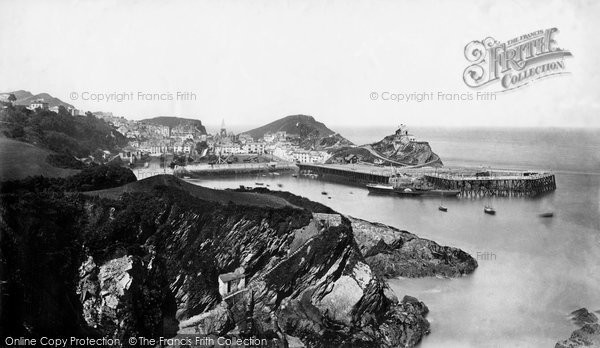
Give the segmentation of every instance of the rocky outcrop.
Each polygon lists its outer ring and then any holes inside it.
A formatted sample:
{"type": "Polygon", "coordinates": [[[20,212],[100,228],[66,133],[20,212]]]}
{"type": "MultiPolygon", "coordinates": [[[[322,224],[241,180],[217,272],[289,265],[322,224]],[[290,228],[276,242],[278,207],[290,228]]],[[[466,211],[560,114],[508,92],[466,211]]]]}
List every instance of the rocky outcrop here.
{"type": "Polygon", "coordinates": [[[403,166],[442,166],[443,164],[439,156],[433,152],[428,142],[411,140],[408,135],[403,135],[395,134],[384,137],[381,141],[371,144],[363,145],[359,147],[345,147],[335,150],[327,162],[332,163],[344,162],[353,159],[361,162],[390,165],[403,166]]]}
{"type": "Polygon", "coordinates": [[[437,155],[432,150],[428,142],[420,141],[400,141],[398,135],[390,135],[378,142],[371,144],[371,148],[381,155],[395,161],[411,165],[415,165],[434,162],[441,161],[437,155]]]}
{"type": "Polygon", "coordinates": [[[124,342],[126,337],[135,337],[149,333],[153,336],[164,334],[174,334],[176,330],[163,330],[168,327],[169,313],[163,312],[162,306],[166,299],[167,294],[164,290],[164,269],[155,263],[153,256],[143,258],[138,256],[128,255],[120,257],[113,258],[98,266],[91,255],[79,268],[79,282],[76,292],[79,296],[82,307],[82,314],[87,324],[100,332],[102,336],[118,338],[124,342]],[[136,327],[145,327],[144,332],[136,331],[136,327]]]}
{"type": "Polygon", "coordinates": [[[378,223],[374,223],[359,219],[349,217],[357,244],[365,260],[378,275],[388,278],[400,277],[410,277],[408,278],[431,276],[455,277],[471,273],[477,268],[477,261],[467,253],[457,248],[442,246],[430,240],[420,238],[413,234],[393,227],[378,223]]]}
{"type": "Polygon", "coordinates": [[[282,346],[300,342],[307,347],[337,346],[386,347],[413,347],[429,332],[426,305],[409,296],[398,300],[381,276],[455,275],[468,272],[469,259],[456,249],[444,247],[392,228],[342,216],[325,207],[287,193],[228,192],[221,197],[213,191],[196,190],[190,193],[176,178],[166,177],[129,186],[119,194],[114,189],[81,194],[60,195],[41,193],[3,199],[1,227],[3,233],[2,248],[8,285],[2,293],[17,301],[2,312],[2,331],[21,334],[26,326],[32,336],[54,331],[64,334],[119,338],[125,341],[129,336],[164,337],[191,335],[265,338],[282,346]],[[231,272],[239,267],[245,268],[245,288],[222,298],[217,281],[219,274],[231,272]],[[398,263],[391,271],[376,260],[384,254],[394,255],[388,261],[398,263]],[[37,317],[34,313],[57,313],[59,307],[64,315],[37,317]],[[30,263],[36,254],[41,264],[30,263]]]}
{"type": "Polygon", "coordinates": [[[580,327],[572,333],[569,339],[563,340],[556,343],[555,348],[569,348],[592,347],[600,347],[600,325],[598,322],[598,318],[594,313],[590,312],[585,308],[582,308],[571,313],[573,322],[580,327]]]}

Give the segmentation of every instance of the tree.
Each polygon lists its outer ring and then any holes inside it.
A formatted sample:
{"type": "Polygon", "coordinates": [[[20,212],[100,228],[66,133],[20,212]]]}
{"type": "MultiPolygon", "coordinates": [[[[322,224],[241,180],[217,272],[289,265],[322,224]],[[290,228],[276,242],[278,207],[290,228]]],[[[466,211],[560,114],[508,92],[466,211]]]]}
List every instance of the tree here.
{"type": "Polygon", "coordinates": [[[12,105],[17,99],[15,95],[11,93],[8,98],[8,100],[12,105]]]}
{"type": "Polygon", "coordinates": [[[206,141],[201,141],[196,144],[196,149],[197,153],[201,155],[202,154],[204,150],[208,148],[208,145],[206,141]]]}
{"type": "Polygon", "coordinates": [[[63,116],[70,116],[70,114],[68,110],[62,105],[60,105],[58,109],[58,115],[63,116]]]}

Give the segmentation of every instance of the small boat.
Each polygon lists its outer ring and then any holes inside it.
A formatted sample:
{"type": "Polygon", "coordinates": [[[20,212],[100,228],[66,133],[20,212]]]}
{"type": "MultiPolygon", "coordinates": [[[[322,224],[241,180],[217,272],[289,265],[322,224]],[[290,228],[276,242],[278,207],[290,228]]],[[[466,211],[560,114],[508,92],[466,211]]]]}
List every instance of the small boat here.
{"type": "Polygon", "coordinates": [[[541,213],[540,212],[539,217],[546,218],[550,218],[554,216],[554,213],[552,212],[544,212],[546,213],[541,213]]]}
{"type": "Polygon", "coordinates": [[[182,178],[186,179],[190,179],[190,176],[185,176],[182,178]]]}
{"type": "Polygon", "coordinates": [[[484,209],[484,213],[486,214],[495,215],[496,212],[494,208],[490,206],[485,206],[484,209]]]}
{"type": "Polygon", "coordinates": [[[265,184],[261,182],[255,182],[255,185],[262,186],[265,184]]]}
{"type": "Polygon", "coordinates": [[[327,195],[327,192],[326,191],[322,191],[321,194],[323,195],[327,195]]]}
{"type": "Polygon", "coordinates": [[[328,197],[328,199],[331,199],[331,197],[328,197]]]}
{"type": "Polygon", "coordinates": [[[278,183],[277,186],[281,188],[282,187],[284,186],[280,183],[278,183]]]}
{"type": "Polygon", "coordinates": [[[438,211],[439,210],[443,212],[447,212],[448,210],[448,208],[447,207],[443,205],[443,203],[444,199],[443,201],[444,196],[442,194],[442,197],[440,199],[440,203],[438,207],[438,211]]]}

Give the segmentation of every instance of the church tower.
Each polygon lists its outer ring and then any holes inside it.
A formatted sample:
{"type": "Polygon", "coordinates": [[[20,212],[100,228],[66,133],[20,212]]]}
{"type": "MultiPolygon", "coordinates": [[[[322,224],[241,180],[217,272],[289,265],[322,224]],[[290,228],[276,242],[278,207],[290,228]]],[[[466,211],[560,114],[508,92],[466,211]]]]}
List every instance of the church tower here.
{"type": "Polygon", "coordinates": [[[224,119],[223,118],[221,125],[220,134],[221,138],[223,138],[227,137],[227,131],[226,131],[224,119]]]}

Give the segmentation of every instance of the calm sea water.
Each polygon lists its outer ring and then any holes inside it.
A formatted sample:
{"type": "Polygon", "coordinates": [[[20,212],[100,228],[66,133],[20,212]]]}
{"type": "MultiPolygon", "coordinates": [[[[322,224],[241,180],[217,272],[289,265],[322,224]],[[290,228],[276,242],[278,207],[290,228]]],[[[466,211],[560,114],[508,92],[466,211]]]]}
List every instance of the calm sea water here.
{"type": "MultiPolygon", "coordinates": [[[[423,278],[419,279],[392,279],[389,283],[398,296],[412,295],[425,302],[430,309],[431,334],[422,341],[421,347],[553,347],[557,340],[567,338],[576,327],[569,321],[568,314],[581,307],[600,311],[600,130],[590,130],[442,129],[425,128],[412,130],[418,138],[429,141],[434,151],[440,155],[446,165],[479,165],[496,167],[549,169],[556,172],[558,189],[554,192],[537,198],[495,198],[491,201],[497,211],[496,217],[483,214],[483,207],[489,200],[460,198],[445,201],[448,213],[438,211],[439,199],[423,198],[410,199],[369,195],[366,189],[309,179],[283,176],[221,178],[195,181],[200,185],[223,188],[254,184],[257,180],[269,184],[271,189],[286,190],[323,203],[342,213],[395,226],[444,244],[461,248],[475,257],[487,253],[491,257],[478,259],[479,267],[474,274],[458,279],[423,278]],[[548,219],[538,218],[537,213],[553,210],[555,217],[548,219]],[[321,191],[327,191],[330,197],[322,195],[321,191]]],[[[356,129],[339,129],[340,133],[359,144],[376,141],[391,132],[389,128],[356,129]]]]}

